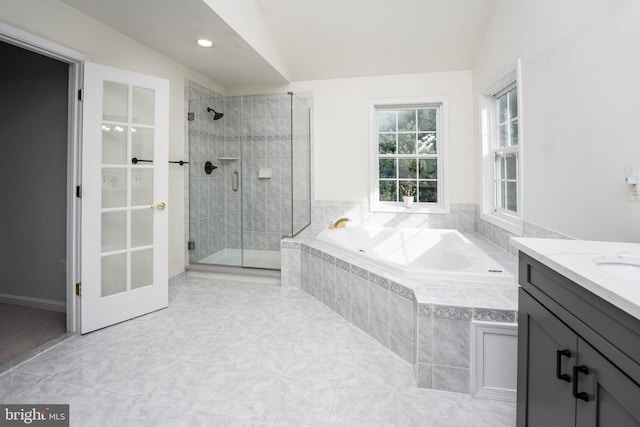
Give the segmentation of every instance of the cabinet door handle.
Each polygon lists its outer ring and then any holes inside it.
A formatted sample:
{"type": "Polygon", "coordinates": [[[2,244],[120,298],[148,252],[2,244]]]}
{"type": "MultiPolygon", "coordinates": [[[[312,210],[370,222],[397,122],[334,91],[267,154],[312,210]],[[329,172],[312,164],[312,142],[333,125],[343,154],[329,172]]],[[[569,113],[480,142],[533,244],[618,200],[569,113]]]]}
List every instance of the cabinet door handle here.
{"type": "Polygon", "coordinates": [[[569,382],[571,381],[571,377],[565,373],[561,373],[562,357],[571,357],[571,352],[568,349],[556,350],[556,377],[557,379],[569,382]]]}
{"type": "Polygon", "coordinates": [[[574,380],[572,393],[574,398],[583,400],[588,402],[588,397],[587,393],[583,392],[578,392],[578,374],[581,373],[588,375],[589,374],[589,370],[586,366],[583,365],[579,366],[573,366],[573,374],[574,380]]]}

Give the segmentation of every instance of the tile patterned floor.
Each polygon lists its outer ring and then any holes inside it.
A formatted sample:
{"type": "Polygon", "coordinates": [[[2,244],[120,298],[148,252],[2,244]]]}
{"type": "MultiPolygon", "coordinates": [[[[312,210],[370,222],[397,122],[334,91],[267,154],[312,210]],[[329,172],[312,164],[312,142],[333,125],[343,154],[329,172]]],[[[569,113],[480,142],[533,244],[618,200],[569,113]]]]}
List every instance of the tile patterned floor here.
{"type": "Polygon", "coordinates": [[[0,375],[0,403],[70,403],[71,426],[436,426],[515,426],[515,404],[475,399],[468,395],[415,388],[411,366],[303,291],[265,284],[182,277],[170,283],[170,308],[83,336],[75,336],[30,360],[0,375]]]}

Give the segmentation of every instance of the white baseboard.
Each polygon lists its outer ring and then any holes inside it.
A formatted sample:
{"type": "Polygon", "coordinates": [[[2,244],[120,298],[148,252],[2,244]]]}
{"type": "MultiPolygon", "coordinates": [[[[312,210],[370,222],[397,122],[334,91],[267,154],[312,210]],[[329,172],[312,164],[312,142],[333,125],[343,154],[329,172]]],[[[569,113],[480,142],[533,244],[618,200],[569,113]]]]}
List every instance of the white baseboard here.
{"type": "Polygon", "coordinates": [[[20,296],[5,294],[0,294],[0,303],[16,305],[59,312],[66,313],[66,303],[57,301],[48,300],[35,298],[20,296]]]}
{"type": "Polygon", "coordinates": [[[489,399],[516,402],[517,377],[517,323],[477,322],[473,321],[471,326],[472,342],[472,393],[475,397],[489,399]]]}

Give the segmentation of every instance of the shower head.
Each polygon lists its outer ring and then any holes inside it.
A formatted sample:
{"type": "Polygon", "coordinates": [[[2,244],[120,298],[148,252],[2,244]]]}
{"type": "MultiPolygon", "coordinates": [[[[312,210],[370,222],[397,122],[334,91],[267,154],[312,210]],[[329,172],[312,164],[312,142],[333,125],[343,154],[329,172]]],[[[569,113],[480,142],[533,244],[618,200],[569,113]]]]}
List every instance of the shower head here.
{"type": "Polygon", "coordinates": [[[224,114],[219,112],[217,112],[213,109],[209,107],[207,108],[207,112],[213,112],[214,114],[213,120],[218,120],[222,118],[224,114]]]}

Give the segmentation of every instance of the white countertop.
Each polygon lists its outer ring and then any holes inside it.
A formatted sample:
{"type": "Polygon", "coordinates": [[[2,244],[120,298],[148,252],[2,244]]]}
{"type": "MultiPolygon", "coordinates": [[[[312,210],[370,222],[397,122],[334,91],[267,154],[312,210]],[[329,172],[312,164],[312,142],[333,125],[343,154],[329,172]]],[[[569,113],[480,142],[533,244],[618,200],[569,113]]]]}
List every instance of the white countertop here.
{"type": "Polygon", "coordinates": [[[640,257],[640,243],[634,243],[588,241],[513,237],[511,241],[512,246],[549,267],[605,300],[640,320],[640,282],[622,278],[620,276],[608,273],[596,264],[595,260],[624,256],[640,257]]]}

